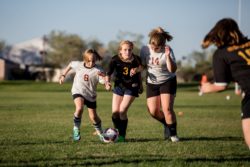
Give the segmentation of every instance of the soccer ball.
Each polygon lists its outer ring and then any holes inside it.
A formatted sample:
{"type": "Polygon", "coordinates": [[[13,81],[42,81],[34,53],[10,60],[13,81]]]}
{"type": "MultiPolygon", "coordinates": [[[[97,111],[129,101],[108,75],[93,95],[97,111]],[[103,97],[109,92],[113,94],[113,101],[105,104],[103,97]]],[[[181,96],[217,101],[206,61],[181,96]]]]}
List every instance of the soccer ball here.
{"type": "Polygon", "coordinates": [[[119,131],[117,129],[113,128],[108,128],[104,130],[103,133],[103,141],[106,143],[113,143],[117,141],[119,136],[119,131]]]}

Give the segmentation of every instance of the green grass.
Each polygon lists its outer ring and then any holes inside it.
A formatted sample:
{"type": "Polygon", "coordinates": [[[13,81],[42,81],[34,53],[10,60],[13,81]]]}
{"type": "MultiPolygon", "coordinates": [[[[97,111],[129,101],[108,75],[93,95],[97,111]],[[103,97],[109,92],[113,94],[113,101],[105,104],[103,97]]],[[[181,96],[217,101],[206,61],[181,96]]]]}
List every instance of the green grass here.
{"type": "MultiPolygon", "coordinates": [[[[81,131],[82,139],[80,142],[74,143],[71,138],[74,107],[70,92],[71,87],[71,83],[67,83],[63,85],[52,83],[41,83],[22,81],[16,82],[0,82],[0,166],[122,166],[139,166],[143,167],[160,166],[199,166],[203,167],[208,166],[250,166],[250,152],[246,147],[242,135],[240,115],[240,97],[234,95],[233,89],[222,93],[210,94],[203,96],[198,96],[197,85],[193,84],[179,85],[178,91],[175,104],[175,113],[183,112],[183,116],[177,116],[178,122],[178,133],[182,141],[178,143],[173,143],[163,140],[163,126],[150,117],[147,111],[146,104],[145,93],[133,103],[128,112],[129,121],[127,133],[127,143],[106,144],[99,142],[98,138],[92,134],[94,130],[88,118],[88,114],[85,109],[83,116],[83,122],[81,131]],[[231,95],[230,101],[225,99],[225,95],[231,95]]],[[[111,101],[112,93],[104,91],[100,86],[98,89],[98,112],[102,120],[104,128],[112,127],[111,116],[111,101]]]]}

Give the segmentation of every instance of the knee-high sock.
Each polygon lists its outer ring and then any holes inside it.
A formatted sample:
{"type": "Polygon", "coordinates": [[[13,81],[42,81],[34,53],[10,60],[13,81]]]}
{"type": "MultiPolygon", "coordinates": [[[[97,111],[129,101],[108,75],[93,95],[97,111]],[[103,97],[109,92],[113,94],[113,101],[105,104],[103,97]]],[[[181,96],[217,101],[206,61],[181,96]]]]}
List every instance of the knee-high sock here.
{"type": "Polygon", "coordinates": [[[167,127],[167,124],[164,117],[163,119],[159,120],[157,120],[163,124],[163,125],[167,127]]]}
{"type": "Polygon", "coordinates": [[[124,120],[121,120],[121,127],[119,133],[119,135],[125,137],[126,136],[126,132],[128,123],[128,119],[124,120]]]}
{"type": "Polygon", "coordinates": [[[170,132],[170,136],[174,136],[177,135],[177,123],[176,122],[172,124],[167,124],[168,129],[169,127],[170,132]]]}
{"type": "Polygon", "coordinates": [[[117,118],[113,117],[112,116],[112,120],[114,128],[118,129],[119,131],[121,126],[120,123],[121,125],[121,120],[118,116],[117,118]]]}

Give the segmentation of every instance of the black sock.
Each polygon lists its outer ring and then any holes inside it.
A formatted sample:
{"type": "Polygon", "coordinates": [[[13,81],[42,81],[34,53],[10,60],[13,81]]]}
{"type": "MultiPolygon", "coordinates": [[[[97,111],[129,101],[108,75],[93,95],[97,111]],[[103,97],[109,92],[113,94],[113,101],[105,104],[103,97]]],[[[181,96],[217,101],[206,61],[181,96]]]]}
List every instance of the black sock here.
{"type": "Polygon", "coordinates": [[[167,124],[168,129],[169,127],[170,132],[170,136],[176,136],[177,134],[177,123],[176,122],[172,124],[167,124]]]}
{"type": "Polygon", "coordinates": [[[125,120],[121,120],[121,126],[119,131],[119,135],[124,137],[125,139],[128,122],[128,119],[125,120]]]}
{"type": "Polygon", "coordinates": [[[117,118],[112,117],[112,120],[114,128],[118,129],[119,131],[120,129],[121,124],[120,126],[121,122],[121,121],[119,117],[117,118]]]}
{"type": "Polygon", "coordinates": [[[159,120],[157,120],[163,124],[163,125],[167,127],[167,125],[164,117],[163,119],[159,120]]]}

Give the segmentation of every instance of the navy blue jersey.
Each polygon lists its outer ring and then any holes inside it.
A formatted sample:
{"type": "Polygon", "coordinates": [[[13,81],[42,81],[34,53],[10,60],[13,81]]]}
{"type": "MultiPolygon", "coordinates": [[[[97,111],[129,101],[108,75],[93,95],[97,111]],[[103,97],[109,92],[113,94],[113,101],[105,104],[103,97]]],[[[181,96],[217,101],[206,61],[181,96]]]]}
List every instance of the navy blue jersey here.
{"type": "Polygon", "coordinates": [[[133,55],[134,59],[130,62],[126,62],[122,61],[118,55],[116,55],[112,57],[107,74],[110,76],[114,73],[114,78],[115,86],[123,86],[127,88],[132,88],[139,87],[141,76],[140,78],[140,73],[137,73],[131,77],[130,74],[130,70],[133,68],[139,67],[141,64],[141,60],[139,56],[133,55]]]}
{"type": "Polygon", "coordinates": [[[219,48],[215,53],[213,59],[214,75],[216,84],[217,83],[228,83],[232,81],[238,82],[244,92],[250,92],[250,41],[249,41],[241,45],[225,47],[223,48],[219,48]]]}

